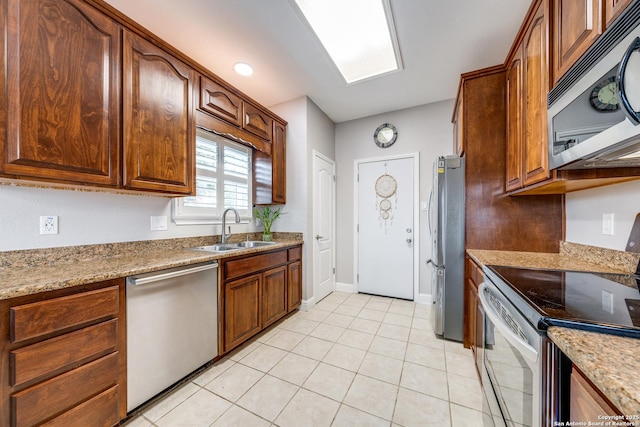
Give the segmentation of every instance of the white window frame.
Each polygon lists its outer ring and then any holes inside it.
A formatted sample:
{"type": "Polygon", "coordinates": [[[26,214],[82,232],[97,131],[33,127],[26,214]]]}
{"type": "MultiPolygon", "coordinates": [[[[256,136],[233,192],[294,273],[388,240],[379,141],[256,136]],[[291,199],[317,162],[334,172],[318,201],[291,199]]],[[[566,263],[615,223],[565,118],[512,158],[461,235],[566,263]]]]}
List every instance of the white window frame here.
{"type": "MultiPolygon", "coordinates": [[[[223,205],[224,201],[224,181],[238,182],[237,178],[229,175],[225,177],[224,170],[224,148],[227,147],[246,152],[248,156],[248,174],[247,178],[248,206],[245,210],[238,209],[241,219],[243,223],[248,223],[252,220],[253,212],[253,195],[252,182],[253,178],[252,161],[252,148],[243,145],[229,140],[217,134],[198,128],[196,133],[199,140],[204,139],[214,144],[217,144],[217,163],[215,172],[209,171],[198,167],[196,162],[196,182],[199,176],[207,175],[216,177],[216,183],[221,185],[216,185],[216,207],[212,208],[185,206],[185,201],[189,197],[182,197],[174,199],[173,204],[173,220],[178,225],[209,224],[218,224],[222,222],[222,214],[225,208],[223,205]]],[[[240,182],[244,183],[244,179],[240,178],[240,182]]]]}

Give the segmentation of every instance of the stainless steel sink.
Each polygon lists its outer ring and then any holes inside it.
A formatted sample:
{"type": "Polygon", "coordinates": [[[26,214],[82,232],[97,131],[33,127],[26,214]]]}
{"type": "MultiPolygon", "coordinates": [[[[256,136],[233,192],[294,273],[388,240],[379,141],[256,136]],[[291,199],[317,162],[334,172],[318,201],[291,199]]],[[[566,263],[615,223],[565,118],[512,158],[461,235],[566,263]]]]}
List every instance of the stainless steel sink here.
{"type": "Polygon", "coordinates": [[[237,243],[238,246],[242,248],[250,248],[268,246],[275,244],[277,243],[275,242],[254,241],[245,241],[237,243]]]}
{"type": "Polygon", "coordinates": [[[191,249],[200,251],[213,252],[224,252],[252,248],[262,247],[276,244],[276,242],[250,241],[243,241],[236,243],[230,243],[210,245],[191,248],[191,249]]]}

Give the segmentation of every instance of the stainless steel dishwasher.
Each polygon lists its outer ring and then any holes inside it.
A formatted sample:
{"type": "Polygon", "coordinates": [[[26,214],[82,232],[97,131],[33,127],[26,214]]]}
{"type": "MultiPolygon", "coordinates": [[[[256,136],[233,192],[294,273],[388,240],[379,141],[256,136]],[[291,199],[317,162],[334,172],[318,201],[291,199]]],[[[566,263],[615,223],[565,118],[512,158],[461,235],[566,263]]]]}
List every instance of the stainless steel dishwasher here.
{"type": "Polygon", "coordinates": [[[214,358],[218,353],[218,319],[217,262],[206,263],[170,269],[128,277],[126,290],[127,320],[127,412],[132,410],[214,358]]]}

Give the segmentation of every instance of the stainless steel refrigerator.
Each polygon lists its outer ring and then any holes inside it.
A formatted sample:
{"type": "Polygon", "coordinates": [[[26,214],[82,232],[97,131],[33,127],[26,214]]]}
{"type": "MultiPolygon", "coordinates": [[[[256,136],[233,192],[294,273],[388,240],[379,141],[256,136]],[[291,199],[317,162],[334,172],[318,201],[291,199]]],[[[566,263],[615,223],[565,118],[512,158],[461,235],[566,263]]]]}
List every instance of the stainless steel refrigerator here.
{"type": "Polygon", "coordinates": [[[442,156],[437,158],[434,164],[434,184],[430,200],[429,219],[429,226],[432,243],[432,258],[427,262],[433,265],[434,270],[432,286],[432,292],[435,302],[435,316],[433,323],[435,333],[451,340],[462,341],[463,337],[464,266],[464,201],[465,197],[464,184],[465,180],[464,165],[464,158],[456,156],[442,156]]]}

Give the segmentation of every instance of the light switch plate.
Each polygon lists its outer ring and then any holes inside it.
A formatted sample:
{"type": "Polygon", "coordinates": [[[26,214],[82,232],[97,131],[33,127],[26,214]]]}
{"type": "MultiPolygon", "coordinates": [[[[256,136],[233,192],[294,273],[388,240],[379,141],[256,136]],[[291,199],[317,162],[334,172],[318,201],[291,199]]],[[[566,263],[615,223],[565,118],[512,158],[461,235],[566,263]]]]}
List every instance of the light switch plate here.
{"type": "Polygon", "coordinates": [[[614,235],[614,216],[613,212],[608,214],[603,214],[602,219],[602,234],[605,235],[614,235]]]}
{"type": "Polygon", "coordinates": [[[151,227],[150,225],[150,230],[153,231],[161,231],[166,230],[168,229],[167,216],[151,216],[150,219],[151,227]]]}

